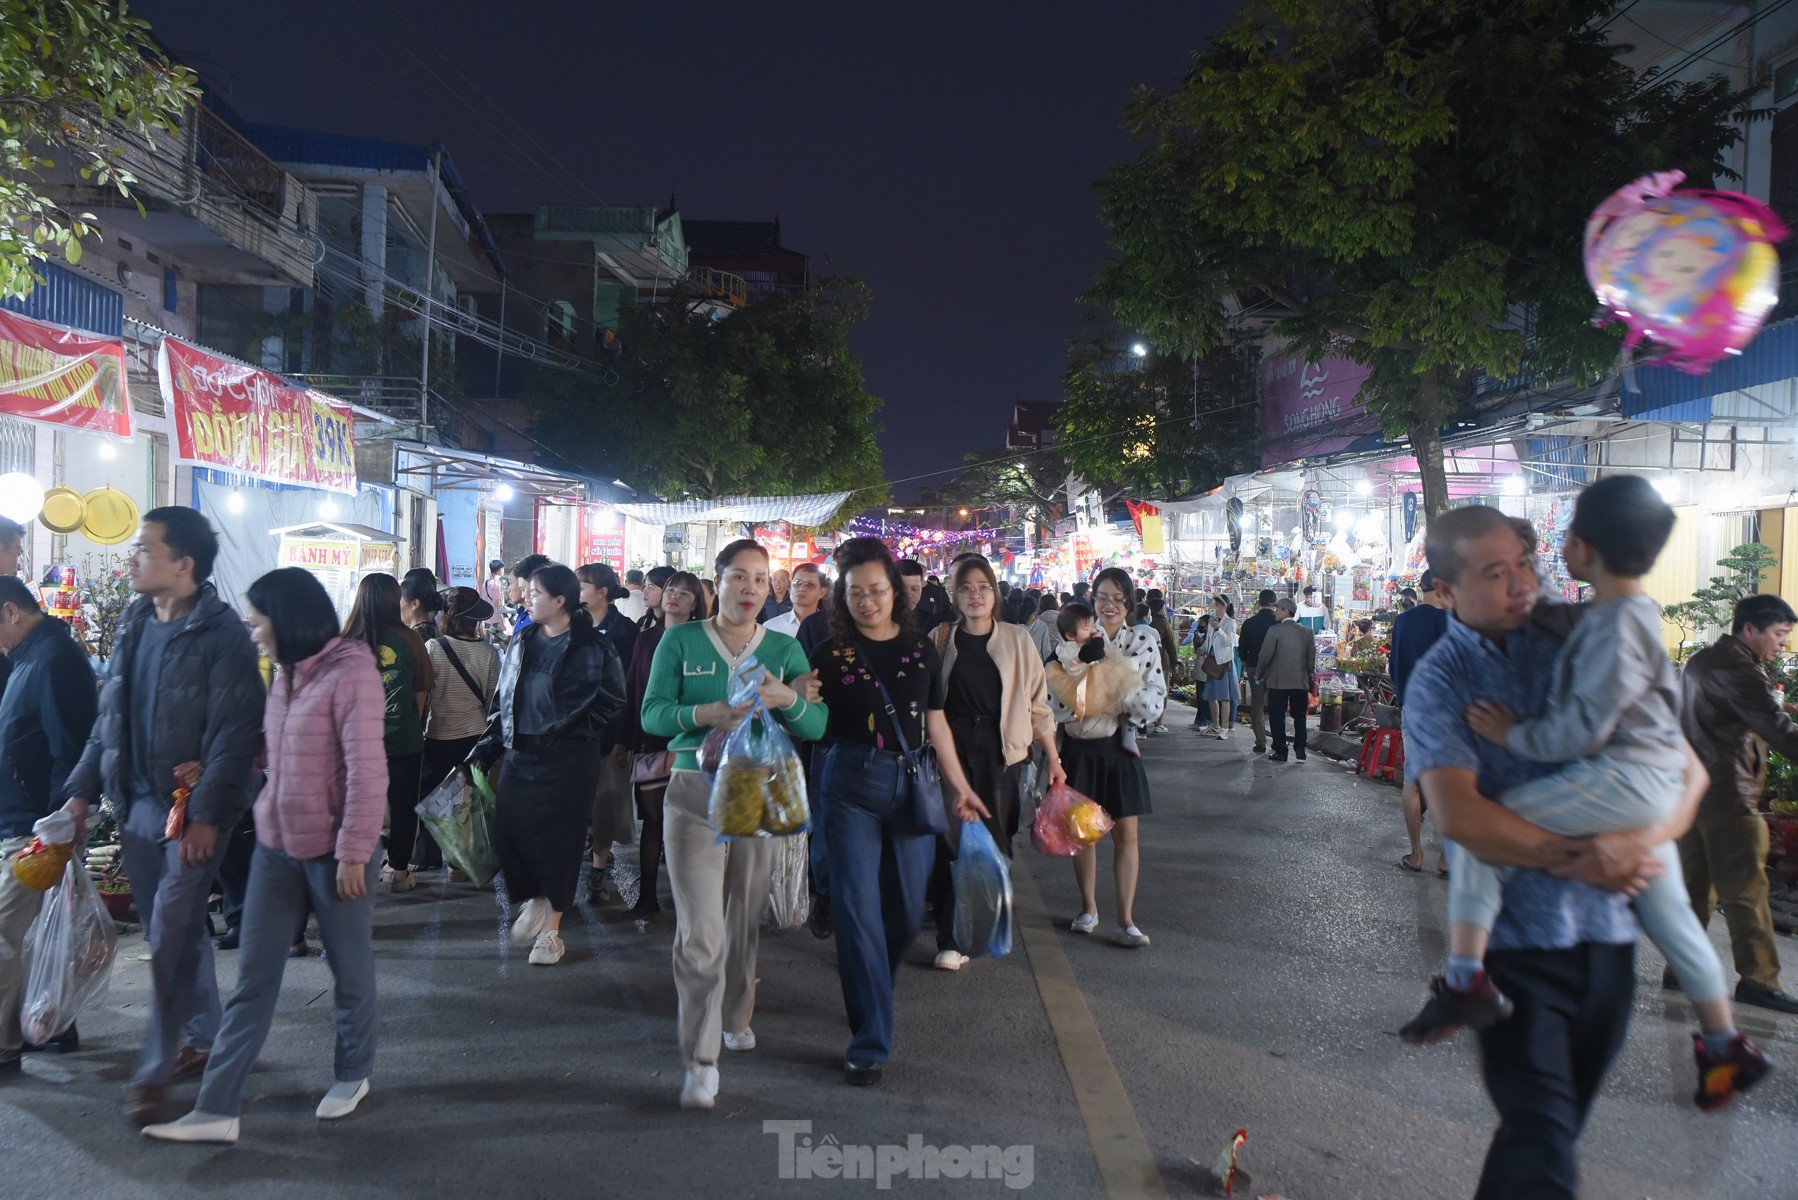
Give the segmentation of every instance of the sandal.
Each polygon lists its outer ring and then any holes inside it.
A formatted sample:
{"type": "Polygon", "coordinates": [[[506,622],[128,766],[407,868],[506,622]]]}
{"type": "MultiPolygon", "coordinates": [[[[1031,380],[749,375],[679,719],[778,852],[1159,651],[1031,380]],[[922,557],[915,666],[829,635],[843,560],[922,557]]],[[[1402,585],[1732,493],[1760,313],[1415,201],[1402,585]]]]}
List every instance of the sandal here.
{"type": "Polygon", "coordinates": [[[1423,870],[1422,866],[1413,866],[1408,862],[1406,858],[1402,857],[1396,864],[1399,868],[1411,873],[1421,874],[1423,870]]]}

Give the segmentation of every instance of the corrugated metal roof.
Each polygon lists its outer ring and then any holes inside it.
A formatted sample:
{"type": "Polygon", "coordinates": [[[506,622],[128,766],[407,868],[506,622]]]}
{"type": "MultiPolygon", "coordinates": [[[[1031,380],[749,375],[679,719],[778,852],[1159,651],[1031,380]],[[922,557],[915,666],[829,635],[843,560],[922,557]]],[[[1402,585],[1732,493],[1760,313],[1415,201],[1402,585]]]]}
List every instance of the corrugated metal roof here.
{"type": "Polygon", "coordinates": [[[429,164],[429,150],[423,146],[264,124],[246,123],[238,127],[240,132],[271,158],[281,163],[328,165],[370,170],[425,171],[429,164]]]}
{"type": "Polygon", "coordinates": [[[22,299],[0,300],[0,307],[36,319],[112,337],[122,337],[124,300],[122,294],[94,280],[54,263],[46,263],[40,268],[45,280],[22,299]]]}
{"type": "Polygon", "coordinates": [[[1623,416],[1639,419],[1700,422],[1711,419],[1710,397],[1798,376],[1798,317],[1765,328],[1741,354],[1725,359],[1700,376],[1665,367],[1638,367],[1632,372],[1637,390],[1632,391],[1627,382],[1618,399],[1623,416]]]}

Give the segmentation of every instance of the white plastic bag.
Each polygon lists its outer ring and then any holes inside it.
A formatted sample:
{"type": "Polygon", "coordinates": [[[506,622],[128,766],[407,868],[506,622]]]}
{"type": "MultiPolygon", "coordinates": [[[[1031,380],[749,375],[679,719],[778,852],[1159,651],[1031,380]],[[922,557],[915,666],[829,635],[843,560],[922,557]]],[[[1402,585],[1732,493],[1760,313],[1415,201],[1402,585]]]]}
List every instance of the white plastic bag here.
{"type": "Polygon", "coordinates": [[[65,867],[63,880],[46,894],[42,910],[26,932],[22,948],[26,976],[19,1019],[25,1040],[41,1045],[68,1030],[82,1010],[97,1001],[107,990],[118,939],[117,929],[84,866],[71,862],[65,867]]]}
{"type": "Polygon", "coordinates": [[[809,836],[795,835],[778,839],[771,879],[769,902],[764,921],[767,928],[777,932],[790,932],[803,926],[809,918],[811,905],[809,881],[809,836]]]}

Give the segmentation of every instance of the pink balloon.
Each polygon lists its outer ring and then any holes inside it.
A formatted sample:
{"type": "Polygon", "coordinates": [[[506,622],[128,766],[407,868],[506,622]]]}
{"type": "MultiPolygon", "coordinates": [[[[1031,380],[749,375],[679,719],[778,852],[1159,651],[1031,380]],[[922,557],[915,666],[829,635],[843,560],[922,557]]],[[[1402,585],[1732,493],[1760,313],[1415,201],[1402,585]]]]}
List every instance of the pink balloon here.
{"type": "Polygon", "coordinates": [[[1650,174],[1619,190],[1594,209],[1585,229],[1584,266],[1603,312],[1599,325],[1619,321],[1629,329],[1623,348],[1632,352],[1645,341],[1659,349],[1652,361],[1701,375],[1724,356],[1740,352],[1753,338],[1778,300],[1779,262],[1773,245],[1788,236],[1785,224],[1766,204],[1740,193],[1701,189],[1676,189],[1685,176],[1677,171],[1650,174]]]}

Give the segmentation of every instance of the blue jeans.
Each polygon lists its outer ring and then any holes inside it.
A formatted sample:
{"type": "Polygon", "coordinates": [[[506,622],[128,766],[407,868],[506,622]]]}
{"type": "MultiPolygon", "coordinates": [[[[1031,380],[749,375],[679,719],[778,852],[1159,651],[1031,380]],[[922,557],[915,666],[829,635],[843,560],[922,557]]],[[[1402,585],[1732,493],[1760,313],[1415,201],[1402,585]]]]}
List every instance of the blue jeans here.
{"type": "Polygon", "coordinates": [[[144,1043],[132,1080],[137,1085],[160,1086],[169,1082],[183,1037],[196,1049],[210,1050],[219,1027],[220,1007],[212,944],[207,934],[207,914],[212,886],[231,830],[220,830],[215,853],[205,864],[184,868],[179,861],[180,840],[163,840],[167,810],[154,803],[141,801],[130,804],[121,831],[122,851],[134,901],[142,919],[151,957],[152,1003],[144,1043]]]}
{"type": "Polygon", "coordinates": [[[904,955],[923,924],[925,895],[935,854],[935,837],[896,834],[893,826],[907,804],[903,789],[900,755],[849,743],[837,743],[826,753],[818,790],[824,798],[825,828],[840,981],[852,1036],[844,1058],[852,1063],[885,1063],[891,1056],[894,1022],[894,978],[904,955]]]}
{"type": "Polygon", "coordinates": [[[354,1083],[370,1076],[376,1047],[377,992],[372,942],[373,896],[379,869],[378,857],[365,865],[366,893],[355,900],[339,898],[336,881],[338,863],[333,856],[301,861],[258,842],[249,880],[241,929],[239,983],[227,1007],[200,1089],[195,1110],[232,1118],[242,1113],[244,1087],[270,1031],[296,923],[303,920],[309,904],[317,919],[335,984],[334,1013],[336,1028],[335,1080],[354,1083]]]}

